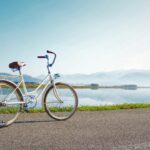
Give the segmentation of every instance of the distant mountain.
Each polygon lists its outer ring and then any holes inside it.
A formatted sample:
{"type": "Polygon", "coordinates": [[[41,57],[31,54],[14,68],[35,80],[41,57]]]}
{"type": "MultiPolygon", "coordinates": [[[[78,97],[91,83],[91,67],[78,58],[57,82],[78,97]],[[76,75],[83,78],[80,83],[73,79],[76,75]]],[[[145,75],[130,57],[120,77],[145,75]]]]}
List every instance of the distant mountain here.
{"type": "Polygon", "coordinates": [[[10,76],[12,74],[6,73],[2,73],[4,72],[0,73],[0,76],[10,76]]]}
{"type": "Polygon", "coordinates": [[[118,85],[131,84],[135,84],[141,86],[150,86],[150,70],[128,70],[124,71],[118,71],[106,72],[102,72],[91,74],[80,74],[66,75],[62,75],[60,79],[58,80],[70,83],[80,83],[84,84],[91,83],[98,83],[100,85],[118,85]]]}
{"type": "Polygon", "coordinates": [[[24,75],[24,78],[25,82],[30,82],[39,83],[41,80],[37,78],[33,77],[29,75],[24,75]]]}
{"type": "MultiPolygon", "coordinates": [[[[139,86],[150,86],[150,70],[120,70],[120,71],[102,72],[95,73],[91,74],[80,74],[64,75],[59,74],[62,76],[56,81],[68,82],[66,83],[77,84],[87,84],[96,83],[100,85],[109,86],[118,85],[135,84],[139,86]]],[[[28,75],[24,75],[25,81],[28,82],[34,82],[36,83],[42,80],[46,76],[42,75],[41,75],[37,77],[33,77],[28,75]]],[[[12,74],[4,73],[0,73],[0,76],[8,76],[12,74]]]]}
{"type": "Polygon", "coordinates": [[[122,79],[125,79],[130,80],[128,79],[133,80],[139,80],[140,79],[145,80],[149,80],[150,78],[150,71],[142,72],[138,71],[134,71],[136,72],[129,73],[122,76],[122,79]]]}
{"type": "MultiPolygon", "coordinates": [[[[28,75],[24,75],[24,78],[25,82],[34,83],[32,82],[36,83],[40,82],[40,79],[38,79],[28,75]]],[[[0,77],[3,76],[12,76],[13,77],[14,75],[6,73],[0,73],[0,77]]],[[[17,78],[9,78],[11,81],[16,82],[19,80],[17,78]]]]}

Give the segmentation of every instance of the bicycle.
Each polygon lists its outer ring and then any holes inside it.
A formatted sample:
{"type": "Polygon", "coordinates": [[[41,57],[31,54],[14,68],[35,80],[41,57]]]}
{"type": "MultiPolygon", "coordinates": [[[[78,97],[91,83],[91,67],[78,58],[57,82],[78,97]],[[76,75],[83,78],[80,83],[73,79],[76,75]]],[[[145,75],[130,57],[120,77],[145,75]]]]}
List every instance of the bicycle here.
{"type": "Polygon", "coordinates": [[[73,116],[78,106],[78,98],[77,94],[73,88],[73,87],[65,83],[59,82],[55,83],[55,79],[59,77],[57,73],[53,78],[50,71],[50,67],[52,67],[55,62],[56,58],[56,53],[55,53],[51,51],[47,50],[47,54],[43,56],[38,56],[38,58],[42,58],[47,60],[47,67],[48,73],[47,75],[34,90],[29,92],[22,73],[21,72],[21,68],[26,65],[24,62],[14,62],[9,64],[9,68],[13,70],[14,71],[19,71],[19,76],[15,76],[21,80],[17,83],[15,83],[9,80],[3,79],[0,80],[0,127],[6,127],[10,125],[15,122],[19,115],[22,111],[27,109],[29,104],[35,103],[33,107],[31,108],[36,108],[38,98],[42,95],[42,105],[49,116],[54,119],[60,121],[66,120],[73,116]],[[52,54],[54,57],[52,63],[50,63],[48,54],[52,54]]]}

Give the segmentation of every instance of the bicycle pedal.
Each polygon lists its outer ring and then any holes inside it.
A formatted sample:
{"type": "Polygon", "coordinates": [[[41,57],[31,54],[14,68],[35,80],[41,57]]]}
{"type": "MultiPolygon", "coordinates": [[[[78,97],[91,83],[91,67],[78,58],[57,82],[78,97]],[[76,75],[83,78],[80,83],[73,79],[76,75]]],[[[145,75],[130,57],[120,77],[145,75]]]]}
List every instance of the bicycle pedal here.
{"type": "Polygon", "coordinates": [[[28,104],[25,103],[23,106],[24,108],[28,108],[28,104]]]}
{"type": "Polygon", "coordinates": [[[29,112],[29,109],[27,104],[24,104],[24,110],[25,112],[29,112]]]}

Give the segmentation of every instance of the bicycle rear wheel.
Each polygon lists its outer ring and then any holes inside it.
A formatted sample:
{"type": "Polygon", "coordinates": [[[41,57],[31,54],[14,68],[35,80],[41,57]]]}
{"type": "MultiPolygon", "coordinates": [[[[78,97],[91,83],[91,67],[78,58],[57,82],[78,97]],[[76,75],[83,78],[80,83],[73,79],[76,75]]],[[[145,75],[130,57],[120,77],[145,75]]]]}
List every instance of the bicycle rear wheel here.
{"type": "Polygon", "coordinates": [[[20,91],[17,88],[16,90],[16,85],[9,81],[4,80],[0,80],[0,127],[5,127],[13,123],[18,117],[23,106],[23,103],[20,102],[23,101],[22,95],[20,91]]]}
{"type": "Polygon", "coordinates": [[[56,120],[65,120],[70,118],[75,112],[77,108],[78,104],[78,98],[76,93],[74,89],[70,86],[64,83],[57,83],[51,87],[48,88],[44,97],[44,105],[45,109],[49,116],[56,120]]]}

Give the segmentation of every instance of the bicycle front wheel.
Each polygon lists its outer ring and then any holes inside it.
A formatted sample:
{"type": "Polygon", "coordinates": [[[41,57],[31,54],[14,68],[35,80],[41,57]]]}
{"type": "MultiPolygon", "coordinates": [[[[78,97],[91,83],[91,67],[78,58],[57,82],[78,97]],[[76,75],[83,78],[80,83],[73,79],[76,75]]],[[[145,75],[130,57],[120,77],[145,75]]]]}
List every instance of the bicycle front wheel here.
{"type": "Polygon", "coordinates": [[[0,127],[5,127],[13,123],[18,117],[21,110],[23,104],[20,102],[23,101],[21,93],[16,87],[16,85],[9,81],[5,80],[0,80],[0,127]]]}
{"type": "Polygon", "coordinates": [[[44,97],[44,105],[45,109],[49,116],[56,120],[65,120],[70,118],[75,112],[77,108],[78,104],[78,99],[77,95],[75,91],[72,87],[67,84],[63,83],[56,83],[56,84],[48,88],[44,97]]]}

